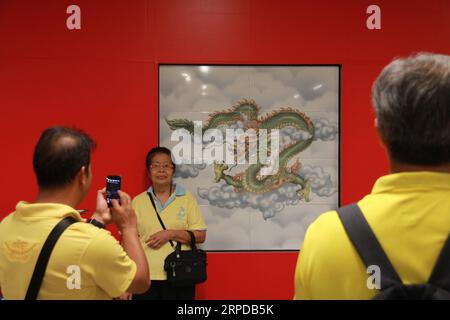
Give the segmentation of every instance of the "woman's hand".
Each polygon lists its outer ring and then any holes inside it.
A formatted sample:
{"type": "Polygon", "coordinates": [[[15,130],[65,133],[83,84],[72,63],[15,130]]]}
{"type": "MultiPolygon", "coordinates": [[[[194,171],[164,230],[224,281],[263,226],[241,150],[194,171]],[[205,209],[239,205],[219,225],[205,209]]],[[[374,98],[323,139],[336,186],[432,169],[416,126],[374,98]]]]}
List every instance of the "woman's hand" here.
{"type": "Polygon", "coordinates": [[[168,242],[170,240],[171,240],[172,235],[172,231],[170,230],[162,230],[150,236],[145,242],[147,246],[153,249],[158,249],[168,242]]]}

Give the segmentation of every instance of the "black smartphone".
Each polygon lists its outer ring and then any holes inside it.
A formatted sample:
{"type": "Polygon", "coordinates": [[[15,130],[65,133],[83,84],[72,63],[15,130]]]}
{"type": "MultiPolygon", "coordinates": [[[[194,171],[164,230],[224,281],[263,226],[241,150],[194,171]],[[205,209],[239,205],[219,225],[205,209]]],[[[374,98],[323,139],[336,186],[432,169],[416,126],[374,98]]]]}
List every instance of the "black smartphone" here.
{"type": "Polygon", "coordinates": [[[111,199],[120,199],[118,192],[121,188],[121,176],[115,175],[108,175],[106,178],[106,200],[108,207],[112,207],[111,199]]]}

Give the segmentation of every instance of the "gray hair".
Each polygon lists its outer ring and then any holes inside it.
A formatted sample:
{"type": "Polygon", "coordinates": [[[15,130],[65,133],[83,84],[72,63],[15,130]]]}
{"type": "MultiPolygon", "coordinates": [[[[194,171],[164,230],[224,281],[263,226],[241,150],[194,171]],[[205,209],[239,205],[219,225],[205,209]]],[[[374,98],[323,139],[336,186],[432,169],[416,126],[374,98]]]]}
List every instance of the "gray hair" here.
{"type": "Polygon", "coordinates": [[[385,67],[374,83],[372,90],[372,100],[378,124],[379,133],[386,144],[392,158],[403,163],[426,165],[436,165],[450,163],[450,56],[426,53],[420,53],[410,57],[395,60],[385,67]]]}

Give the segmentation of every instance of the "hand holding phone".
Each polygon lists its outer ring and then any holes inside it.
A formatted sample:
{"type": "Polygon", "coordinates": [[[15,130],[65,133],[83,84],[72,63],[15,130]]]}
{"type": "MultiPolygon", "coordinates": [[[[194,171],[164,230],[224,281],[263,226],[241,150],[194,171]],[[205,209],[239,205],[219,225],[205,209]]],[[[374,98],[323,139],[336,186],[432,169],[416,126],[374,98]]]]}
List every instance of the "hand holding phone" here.
{"type": "Polygon", "coordinates": [[[121,176],[115,175],[108,175],[106,178],[106,200],[108,207],[112,207],[111,199],[115,199],[120,200],[120,198],[118,192],[121,188],[121,176]]]}
{"type": "Polygon", "coordinates": [[[110,209],[107,204],[105,196],[106,196],[106,186],[102,189],[97,191],[96,209],[94,213],[91,217],[91,219],[94,219],[106,225],[110,223],[111,222],[111,218],[110,209]]]}
{"type": "Polygon", "coordinates": [[[135,212],[131,204],[131,197],[126,193],[120,190],[119,192],[120,201],[115,199],[111,200],[112,204],[111,211],[112,220],[116,225],[122,234],[126,230],[138,233],[137,228],[137,220],[135,212]]]}

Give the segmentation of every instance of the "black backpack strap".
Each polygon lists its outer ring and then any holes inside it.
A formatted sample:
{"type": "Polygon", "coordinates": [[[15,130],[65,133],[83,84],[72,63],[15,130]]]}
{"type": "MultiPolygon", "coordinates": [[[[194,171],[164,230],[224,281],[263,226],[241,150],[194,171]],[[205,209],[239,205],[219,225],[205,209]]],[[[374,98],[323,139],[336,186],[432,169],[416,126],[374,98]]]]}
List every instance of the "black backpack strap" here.
{"type": "Polygon", "coordinates": [[[366,266],[375,265],[379,267],[381,271],[381,289],[384,289],[394,285],[402,284],[401,280],[385,253],[358,205],[355,203],[338,209],[337,212],[346,232],[359,255],[366,266]]]}
{"type": "Polygon", "coordinates": [[[63,219],[53,228],[45,242],[41,250],[32,276],[30,282],[25,298],[25,300],[36,300],[43,280],[50,256],[57,241],[60,237],[63,232],[72,224],[79,221],[72,217],[67,217],[63,219]]]}
{"type": "Polygon", "coordinates": [[[433,285],[440,288],[450,291],[450,235],[449,235],[441,251],[434,268],[428,282],[433,285]]]}
{"type": "MultiPolygon", "coordinates": [[[[148,193],[147,193],[149,197],[153,207],[156,213],[158,219],[163,229],[166,230],[166,228],[159,214],[157,209],[153,198],[149,191],[148,193]]],[[[173,249],[174,246],[173,241],[171,240],[169,240],[170,243],[173,249]]]]}

